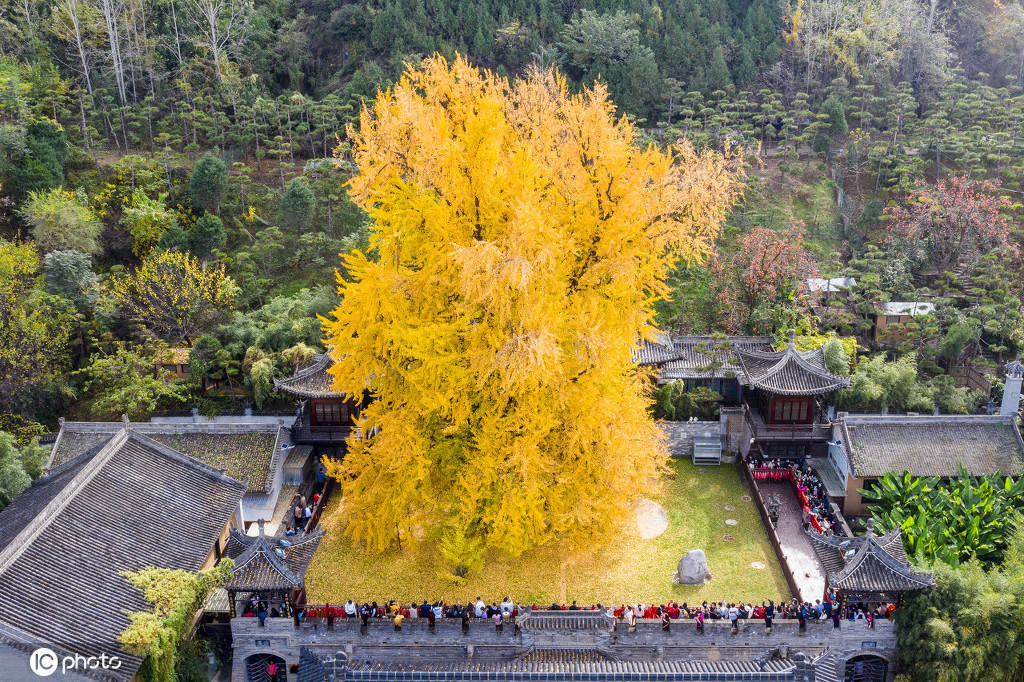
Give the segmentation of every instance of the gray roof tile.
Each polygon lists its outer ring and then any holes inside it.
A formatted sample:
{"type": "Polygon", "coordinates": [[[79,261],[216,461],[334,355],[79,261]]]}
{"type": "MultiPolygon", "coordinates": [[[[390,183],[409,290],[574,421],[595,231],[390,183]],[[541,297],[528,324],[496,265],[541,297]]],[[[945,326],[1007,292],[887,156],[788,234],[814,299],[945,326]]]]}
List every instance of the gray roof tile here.
{"type": "Polygon", "coordinates": [[[328,353],[315,355],[312,363],[306,367],[299,370],[289,377],[274,380],[275,389],[301,398],[329,398],[340,397],[344,395],[331,389],[333,378],[328,371],[333,362],[328,353]]]}
{"type": "Polygon", "coordinates": [[[895,529],[882,536],[876,536],[869,530],[867,535],[858,537],[826,536],[811,530],[805,531],[827,574],[829,587],[856,593],[893,593],[930,587],[934,585],[934,580],[930,575],[918,572],[912,567],[906,557],[899,529],[895,529]]]}
{"type": "Polygon", "coordinates": [[[644,366],[657,366],[660,381],[683,379],[737,377],[741,383],[746,383],[735,351],[741,349],[770,351],[773,347],[773,339],[769,337],[734,336],[723,338],[703,336],[675,336],[671,338],[664,334],[659,334],[655,342],[644,341],[633,353],[635,363],[644,366]]]}
{"type": "MultiPolygon", "coordinates": [[[[250,491],[268,492],[272,482],[272,473],[276,459],[281,457],[280,444],[288,433],[278,424],[259,423],[243,424],[211,423],[174,423],[141,422],[130,424],[133,432],[144,435],[180,452],[226,472],[237,480],[247,481],[250,491]]],[[[49,465],[52,469],[106,442],[124,426],[122,422],[69,422],[62,424],[53,448],[49,465]]]]}
{"type": "MultiPolygon", "coordinates": [[[[30,505],[35,515],[0,552],[0,625],[57,649],[94,655],[117,652],[117,636],[130,622],[125,612],[150,609],[140,592],[119,573],[154,566],[194,571],[201,567],[246,490],[244,485],[205,465],[139,434],[123,431],[115,434],[101,449],[73,467],[73,475],[67,470],[53,472],[55,477],[70,475],[63,485],[36,490],[52,496],[42,509],[37,495],[17,499],[11,506],[30,505]]],[[[124,664],[113,678],[131,680],[141,660],[121,652],[124,664]]]]}
{"type": "Polygon", "coordinates": [[[948,415],[926,416],[888,415],[844,415],[838,421],[842,441],[855,478],[881,477],[888,472],[907,472],[919,476],[957,476],[959,463],[972,475],[991,475],[997,473],[1016,476],[1024,472],[1024,444],[1014,418],[997,415],[948,415]]]}

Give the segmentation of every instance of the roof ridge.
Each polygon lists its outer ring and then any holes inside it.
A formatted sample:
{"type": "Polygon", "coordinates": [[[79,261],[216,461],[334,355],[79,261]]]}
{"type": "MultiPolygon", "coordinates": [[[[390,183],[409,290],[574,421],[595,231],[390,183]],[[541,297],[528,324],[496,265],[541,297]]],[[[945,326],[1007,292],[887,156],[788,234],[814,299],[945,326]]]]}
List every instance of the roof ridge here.
{"type": "Polygon", "coordinates": [[[4,573],[11,565],[52,522],[64,508],[68,506],[82,489],[98,474],[100,470],[124,444],[128,438],[128,432],[122,428],[120,433],[115,434],[73,478],[64,488],[56,499],[50,501],[4,548],[0,549],[0,574],[4,573]]]}
{"type": "Polygon", "coordinates": [[[305,367],[296,370],[292,375],[280,379],[274,378],[275,385],[294,379],[304,378],[325,369],[331,364],[333,360],[327,352],[315,354],[313,361],[305,367]]]}
{"type": "Polygon", "coordinates": [[[1010,424],[1015,423],[1014,415],[986,414],[938,414],[865,414],[847,413],[841,418],[845,421],[851,421],[855,427],[857,422],[866,423],[890,423],[894,424],[906,421],[922,423],[962,423],[985,422],[996,424],[1010,424]]]}
{"type": "Polygon", "coordinates": [[[97,454],[96,448],[89,448],[89,449],[74,457],[45,472],[41,477],[32,482],[32,486],[42,483],[47,482],[60,475],[84,459],[88,459],[97,454]]]}
{"type": "Polygon", "coordinates": [[[131,429],[128,432],[128,440],[136,442],[149,448],[166,457],[177,461],[188,466],[194,470],[216,480],[220,480],[236,487],[248,488],[247,483],[239,481],[227,475],[225,471],[211,466],[197,459],[191,457],[171,447],[131,429]]]}
{"type": "MultiPolygon", "coordinates": [[[[234,571],[248,565],[262,556],[281,577],[293,584],[301,584],[302,580],[300,576],[295,575],[287,566],[285,559],[277,555],[275,550],[278,546],[277,542],[269,543],[270,537],[262,534],[256,536],[255,541],[234,559],[234,571]]],[[[285,551],[285,548],[280,548],[285,551]]]]}

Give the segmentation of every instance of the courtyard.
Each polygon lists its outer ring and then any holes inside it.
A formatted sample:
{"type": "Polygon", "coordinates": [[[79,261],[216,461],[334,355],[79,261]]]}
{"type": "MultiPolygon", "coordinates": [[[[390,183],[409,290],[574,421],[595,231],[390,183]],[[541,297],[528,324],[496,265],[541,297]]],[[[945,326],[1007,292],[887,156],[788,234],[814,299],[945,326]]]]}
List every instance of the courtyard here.
{"type": "Polygon", "coordinates": [[[454,586],[442,576],[433,547],[373,554],[353,545],[343,533],[336,499],[329,505],[322,521],[326,534],[306,574],[308,603],[343,603],[348,599],[363,601],[398,599],[403,602],[443,599],[450,602],[483,597],[492,601],[508,594],[521,603],[603,603],[684,601],[697,604],[703,601],[788,599],[791,595],[757,511],[732,465],[697,467],[684,458],[671,461],[670,472],[660,494],[652,499],[664,509],[669,524],[659,536],[644,540],[658,524],[647,523],[645,533],[632,518],[625,531],[612,545],[563,557],[556,546],[539,547],[515,558],[490,555],[481,570],[469,575],[464,585],[454,586]],[[697,548],[705,550],[713,580],[704,585],[686,586],[673,584],[673,573],[682,554],[697,548]]]}

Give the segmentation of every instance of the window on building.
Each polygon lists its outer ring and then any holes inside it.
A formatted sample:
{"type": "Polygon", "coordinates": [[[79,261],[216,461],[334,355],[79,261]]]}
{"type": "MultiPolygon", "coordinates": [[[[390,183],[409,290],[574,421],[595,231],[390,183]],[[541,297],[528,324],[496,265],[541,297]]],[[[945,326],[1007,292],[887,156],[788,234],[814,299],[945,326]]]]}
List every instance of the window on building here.
{"type": "Polygon", "coordinates": [[[802,423],[808,421],[808,401],[805,399],[782,399],[776,398],[773,402],[772,422],[777,423],[793,423],[798,422],[802,423]]]}
{"type": "Polygon", "coordinates": [[[333,401],[325,401],[313,403],[314,420],[316,424],[341,424],[346,422],[348,417],[347,409],[344,403],[333,401]]]}

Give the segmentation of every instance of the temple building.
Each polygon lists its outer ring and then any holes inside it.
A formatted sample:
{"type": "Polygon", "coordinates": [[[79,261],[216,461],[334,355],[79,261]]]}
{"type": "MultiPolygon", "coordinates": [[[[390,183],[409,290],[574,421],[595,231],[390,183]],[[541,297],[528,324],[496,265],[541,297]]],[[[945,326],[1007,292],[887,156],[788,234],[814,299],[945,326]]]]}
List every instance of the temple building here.
{"type": "Polygon", "coordinates": [[[900,605],[906,592],[934,587],[934,579],[930,575],[916,571],[910,564],[906,556],[899,527],[881,536],[874,534],[874,519],[868,518],[866,535],[850,537],[838,535],[825,535],[809,530],[805,531],[826,572],[826,589],[834,590],[839,594],[841,610],[850,602],[863,609],[873,609],[880,604],[900,605]]]}
{"type": "MultiPolygon", "coordinates": [[[[41,646],[51,649],[59,656],[118,656],[117,668],[87,670],[89,679],[125,682],[134,678],[143,660],[121,649],[118,637],[129,624],[129,612],[152,610],[141,591],[130,584],[121,572],[155,567],[195,571],[212,567],[224,555],[246,484],[165,444],[139,433],[127,422],[112,435],[55,466],[0,513],[0,663],[0,680],[25,680],[37,678],[29,669],[29,654],[41,646]]],[[[87,678],[70,671],[59,679],[83,680],[87,678]]]]}
{"type": "MultiPolygon", "coordinates": [[[[246,491],[241,503],[242,524],[248,525],[258,518],[270,518],[278,501],[283,482],[286,461],[298,458],[305,462],[311,448],[296,446],[287,424],[292,418],[246,417],[222,418],[198,421],[186,417],[130,424],[133,432],[151,439],[217,469],[224,470],[228,476],[246,483],[246,491]]],[[[88,451],[110,441],[123,427],[122,422],[74,422],[62,420],[46,469],[52,470],[88,451]]]]}
{"type": "Polygon", "coordinates": [[[958,477],[961,466],[974,476],[986,476],[998,473],[1015,477],[1024,473],[1024,443],[1017,425],[1015,410],[1006,409],[1006,414],[982,415],[856,415],[840,413],[834,422],[827,457],[816,467],[831,496],[846,515],[859,515],[867,512],[859,490],[866,489],[888,472],[908,472],[916,476],[958,477]]]}
{"type": "Polygon", "coordinates": [[[798,351],[795,344],[795,332],[791,331],[788,345],[783,350],[774,350],[771,337],[670,337],[661,333],[654,342],[646,342],[637,349],[634,356],[638,365],[656,367],[658,384],[681,379],[687,391],[700,387],[708,388],[722,396],[722,426],[725,449],[745,455],[753,451],[767,457],[804,457],[825,456],[832,424],[821,402],[823,397],[849,385],[849,378],[833,375],[826,366],[822,350],[798,351]]]}
{"type": "Polygon", "coordinates": [[[342,453],[345,442],[356,426],[356,421],[359,411],[358,401],[332,389],[332,377],[328,371],[333,361],[328,353],[315,355],[312,364],[298,370],[290,377],[274,380],[275,390],[294,397],[299,401],[299,413],[292,430],[292,437],[296,443],[313,446],[316,456],[324,454],[336,455],[342,453]]]}
{"type": "Polygon", "coordinates": [[[272,609],[279,617],[293,617],[297,605],[305,605],[305,573],[324,534],[321,527],[303,535],[274,537],[264,534],[264,522],[261,518],[258,522],[259,530],[258,535],[250,535],[232,531],[224,553],[234,560],[233,576],[225,587],[231,618],[245,613],[247,604],[252,600],[265,603],[269,613],[272,609]]]}

